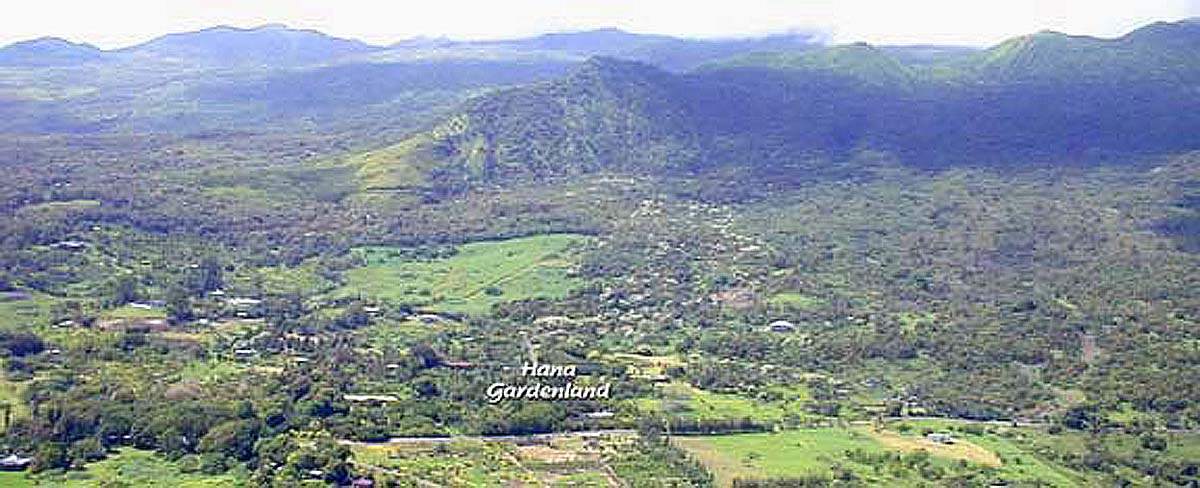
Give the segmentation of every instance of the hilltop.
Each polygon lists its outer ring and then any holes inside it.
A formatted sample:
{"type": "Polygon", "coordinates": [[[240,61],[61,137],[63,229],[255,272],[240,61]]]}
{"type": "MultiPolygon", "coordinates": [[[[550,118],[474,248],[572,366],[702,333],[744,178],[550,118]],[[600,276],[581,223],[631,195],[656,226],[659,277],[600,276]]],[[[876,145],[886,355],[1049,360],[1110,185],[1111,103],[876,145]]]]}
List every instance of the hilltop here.
{"type": "Polygon", "coordinates": [[[886,151],[913,165],[942,165],[960,162],[1009,164],[1021,160],[1102,160],[1117,154],[1169,153],[1200,148],[1192,134],[1200,129],[1200,101],[1191,87],[1200,77],[1200,64],[1192,47],[1200,47],[1200,36],[1190,22],[1151,25],[1115,40],[1045,32],[1016,38],[986,50],[942,55],[942,61],[905,61],[892,50],[859,44],[793,51],[756,52],[713,63],[687,74],[672,73],[650,65],[607,57],[594,58],[562,79],[486,95],[466,104],[431,131],[359,160],[363,184],[369,188],[405,185],[388,174],[408,174],[412,184],[455,185],[514,177],[558,175],[608,170],[650,173],[738,165],[761,171],[764,165],[781,165],[816,154],[838,159],[865,148],[886,151]],[[762,158],[765,153],[791,156],[762,158]]]}

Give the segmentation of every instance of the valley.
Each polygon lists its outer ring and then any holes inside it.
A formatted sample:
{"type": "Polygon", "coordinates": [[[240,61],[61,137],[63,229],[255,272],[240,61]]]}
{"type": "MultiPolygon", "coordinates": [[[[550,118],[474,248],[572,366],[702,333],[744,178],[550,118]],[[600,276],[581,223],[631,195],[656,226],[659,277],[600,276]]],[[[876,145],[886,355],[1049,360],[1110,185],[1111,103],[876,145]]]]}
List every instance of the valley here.
{"type": "Polygon", "coordinates": [[[44,40],[0,49],[0,339],[0,405],[4,486],[546,486],[644,487],[987,486],[1191,486],[1200,477],[1200,254],[1196,253],[1200,190],[1197,21],[1152,24],[1111,40],[1040,32],[985,49],[820,44],[803,34],[734,40],[696,40],[602,30],[501,41],[419,41],[380,47],[281,26],[205,29],[114,52],[44,40]],[[488,401],[488,385],[522,382],[521,367],[530,362],[566,366],[580,385],[612,384],[609,399],[488,401]]]}

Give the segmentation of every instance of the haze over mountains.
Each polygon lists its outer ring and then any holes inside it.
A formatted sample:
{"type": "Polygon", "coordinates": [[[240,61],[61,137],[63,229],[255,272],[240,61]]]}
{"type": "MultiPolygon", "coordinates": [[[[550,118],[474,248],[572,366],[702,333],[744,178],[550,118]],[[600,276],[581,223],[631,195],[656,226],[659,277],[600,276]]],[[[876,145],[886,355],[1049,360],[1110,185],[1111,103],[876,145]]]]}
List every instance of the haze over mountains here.
{"type": "Polygon", "coordinates": [[[1200,116],[1200,21],[1153,23],[1114,40],[1045,32],[1021,36],[987,49],[934,46],[821,45],[819,37],[799,34],[752,39],[692,40],[606,29],[501,41],[410,40],[384,47],[271,24],[251,29],[220,27],[167,36],[113,52],[51,38],[22,42],[0,49],[0,131],[14,133],[144,131],[185,133],[209,130],[314,130],[334,133],[369,128],[400,144],[358,159],[365,187],[397,187],[612,169],[643,171],[692,170],[721,165],[784,166],[818,157],[847,158],[864,150],[884,151],[912,164],[1104,158],[1113,155],[1196,150],[1200,116]]]}
{"type": "Polygon", "coordinates": [[[1107,40],[1046,32],[1020,37],[983,51],[926,49],[926,56],[902,58],[906,50],[858,44],[801,50],[750,53],[711,63],[685,74],[670,73],[649,65],[605,57],[593,59],[567,77],[550,83],[504,91],[474,101],[434,130],[367,159],[363,179],[378,187],[404,186],[414,172],[435,175],[442,186],[521,175],[567,174],[604,169],[650,172],[672,169],[690,171],[725,165],[771,170],[812,161],[845,160],[865,150],[884,151],[909,164],[930,165],[1064,161],[1095,162],[1128,155],[1188,151],[1200,147],[1200,99],[1196,87],[1200,80],[1200,38],[1195,21],[1153,24],[1117,39],[1107,40]]]}
{"type": "Polygon", "coordinates": [[[612,29],[547,35],[506,41],[459,41],[415,39],[385,47],[272,24],[250,29],[215,27],[196,32],[167,35],[133,47],[108,51],[51,38],[18,43],[0,49],[0,132],[36,133],[49,132],[85,133],[116,130],[188,132],[218,129],[294,129],[300,127],[339,131],[372,120],[396,119],[387,124],[401,131],[411,129],[430,114],[448,110],[479,90],[558,77],[593,55],[621,56],[680,70],[735,55],[766,49],[802,50],[816,46],[814,36],[788,35],[746,40],[685,40],[665,36],[634,34],[612,29]]]}
{"type": "Polygon", "coordinates": [[[363,61],[364,55],[376,54],[366,60],[433,58],[440,57],[473,58],[541,57],[564,59],[584,59],[596,55],[619,56],[649,62],[657,58],[669,65],[682,68],[689,62],[695,63],[751,51],[801,48],[817,44],[821,38],[814,34],[784,34],[759,38],[696,40],[660,35],[631,33],[612,28],[575,32],[550,33],[528,38],[503,40],[469,41],[423,38],[404,40],[389,46],[375,46],[358,41],[334,37],[312,30],[292,29],[280,24],[269,24],[249,29],[220,26],[194,32],[170,34],[130,47],[106,51],[84,44],[76,44],[61,39],[47,38],[15,43],[1,49],[0,65],[19,65],[24,58],[40,57],[39,66],[69,66],[86,62],[157,61],[174,61],[196,67],[222,67],[255,65],[279,67],[363,61]]]}

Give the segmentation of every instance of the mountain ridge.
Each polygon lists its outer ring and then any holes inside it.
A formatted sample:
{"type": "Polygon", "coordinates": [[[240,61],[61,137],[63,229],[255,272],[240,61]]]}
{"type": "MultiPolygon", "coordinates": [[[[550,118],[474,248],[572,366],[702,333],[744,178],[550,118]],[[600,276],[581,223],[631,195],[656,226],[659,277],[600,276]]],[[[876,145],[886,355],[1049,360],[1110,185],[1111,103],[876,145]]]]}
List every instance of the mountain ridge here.
{"type": "MultiPolygon", "coordinates": [[[[685,74],[671,73],[645,64],[604,57],[593,58],[575,73],[555,81],[484,96],[467,104],[436,131],[420,136],[427,147],[438,147],[433,159],[409,152],[400,157],[406,168],[432,168],[432,173],[454,175],[452,188],[475,182],[608,170],[648,172],[702,169],[716,165],[736,164],[755,171],[809,157],[840,159],[865,149],[888,152],[912,165],[949,164],[955,161],[1085,160],[1137,153],[1199,150],[1200,98],[1192,87],[1200,77],[1200,60],[1177,44],[1200,43],[1188,28],[1157,27],[1184,33],[1166,44],[1147,38],[1141,29],[1118,39],[1104,39],[1045,32],[1014,38],[990,49],[935,66],[906,64],[882,49],[862,43],[798,52],[750,54],[685,74]]],[[[360,173],[365,188],[374,186],[371,176],[388,173],[386,160],[376,160],[360,173]]]]}
{"type": "Polygon", "coordinates": [[[81,63],[97,60],[103,55],[103,51],[89,44],[71,42],[63,38],[48,36],[35,39],[16,42],[0,48],[0,66],[53,66],[65,64],[81,63]]]}

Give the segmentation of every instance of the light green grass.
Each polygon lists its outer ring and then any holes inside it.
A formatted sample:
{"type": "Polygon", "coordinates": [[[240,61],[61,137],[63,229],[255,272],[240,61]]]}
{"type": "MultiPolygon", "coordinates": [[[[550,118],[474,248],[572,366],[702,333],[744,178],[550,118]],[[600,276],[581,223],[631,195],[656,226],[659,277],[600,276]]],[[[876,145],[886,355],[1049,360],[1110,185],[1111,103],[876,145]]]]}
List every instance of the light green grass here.
{"type": "Polygon", "coordinates": [[[106,310],[100,314],[100,319],[105,320],[128,319],[166,319],[166,309],[147,309],[129,306],[123,306],[114,309],[106,310]]]}
{"type": "Polygon", "coordinates": [[[513,300],[537,298],[561,298],[580,283],[568,274],[574,263],[573,249],[587,241],[583,235],[553,234],[491,242],[479,242],[459,246],[457,254],[449,258],[424,261],[405,260],[393,248],[383,247],[358,248],[354,251],[366,261],[366,266],[347,271],[347,285],[333,292],[335,296],[363,296],[372,299],[406,303],[433,310],[474,314],[485,313],[496,303],[513,300]],[[488,290],[497,290],[500,294],[490,294],[488,290]]]}
{"type": "Polygon", "coordinates": [[[35,327],[47,324],[50,319],[50,312],[55,301],[51,296],[40,294],[33,294],[30,300],[22,300],[0,301],[0,330],[16,332],[25,332],[32,331],[35,327]]]}
{"type": "Polygon", "coordinates": [[[398,189],[420,187],[428,185],[427,170],[436,163],[436,153],[430,149],[434,146],[431,136],[421,133],[398,144],[374,151],[353,156],[347,161],[347,165],[357,169],[356,177],[362,189],[398,189]]]}
{"type": "MultiPolygon", "coordinates": [[[[846,455],[847,451],[899,454],[905,452],[878,441],[866,428],[856,429],[811,429],[766,433],[711,436],[676,436],[673,441],[705,464],[716,477],[718,486],[729,486],[735,478],[793,477],[830,475],[832,465],[839,465],[853,472],[871,486],[922,486],[928,483],[917,471],[908,470],[878,469],[874,466],[860,464],[846,455]]],[[[996,434],[986,433],[978,435],[955,431],[954,435],[963,441],[964,446],[972,444],[998,455],[1003,462],[1002,466],[993,468],[976,465],[971,469],[991,473],[988,477],[1013,481],[1039,481],[1053,487],[1088,486],[1096,481],[1083,474],[1040,458],[1020,442],[996,434]]],[[[961,471],[954,456],[932,450],[930,461],[936,466],[955,471],[961,471]]],[[[930,428],[940,431],[949,431],[950,423],[909,422],[915,429],[930,428]]],[[[917,444],[921,439],[920,433],[909,433],[917,444]]],[[[1044,435],[1030,431],[1027,435],[1044,435]]]]}
{"type": "Polygon", "coordinates": [[[960,434],[960,436],[999,455],[1006,462],[999,472],[1006,478],[1013,480],[1038,480],[1048,483],[1052,486],[1061,487],[1081,486],[1086,484],[1087,479],[1077,472],[1068,468],[1047,461],[1032,453],[1028,452],[1013,442],[995,435],[966,435],[960,434]]]}
{"type": "MultiPolygon", "coordinates": [[[[1075,436],[1071,434],[1055,435],[1046,434],[1036,427],[1022,427],[1018,428],[994,426],[989,427],[981,426],[983,433],[975,434],[963,431],[964,426],[973,425],[965,421],[946,420],[905,421],[916,433],[928,428],[940,432],[952,432],[956,436],[994,452],[1001,458],[1004,464],[997,472],[1006,479],[1017,480],[1039,480],[1053,486],[1060,487],[1083,486],[1088,484],[1089,480],[1084,474],[1064,466],[1059,465],[1037,454],[1037,445],[1053,445],[1060,442],[1074,447],[1077,441],[1078,448],[1082,452],[1084,442],[1083,435],[1075,436]],[[1013,436],[1007,437],[998,435],[1002,431],[1010,432],[1013,436]]],[[[1065,446],[1059,445],[1059,450],[1065,446]]]]}
{"type": "Polygon", "coordinates": [[[212,359],[208,360],[197,360],[189,361],[179,372],[180,380],[193,381],[203,384],[218,384],[223,381],[245,374],[245,366],[234,362],[212,359]]]}
{"type": "Polygon", "coordinates": [[[734,478],[797,477],[830,474],[830,466],[835,463],[846,464],[844,451],[857,449],[867,452],[883,453],[888,451],[885,447],[875,441],[867,434],[851,430],[833,429],[810,429],[773,433],[743,434],[738,435],[674,437],[673,442],[686,450],[702,462],[714,475],[718,486],[730,486],[734,478]]]}
{"type": "Polygon", "coordinates": [[[58,486],[66,488],[78,488],[102,486],[124,487],[201,488],[209,488],[243,486],[245,481],[240,474],[206,475],[195,473],[184,473],[179,470],[177,465],[151,452],[129,448],[124,448],[104,460],[89,464],[83,472],[51,473],[37,476],[38,481],[47,486],[58,486]]]}
{"type": "Polygon", "coordinates": [[[20,488],[37,486],[33,480],[27,476],[26,472],[0,472],[0,486],[7,488],[20,488]]]}
{"type": "Polygon", "coordinates": [[[691,420],[727,420],[748,418],[759,422],[770,423],[778,422],[789,416],[801,417],[805,416],[802,399],[808,396],[804,389],[791,389],[784,387],[779,387],[784,400],[777,402],[761,402],[738,395],[705,391],[683,382],[674,382],[660,385],[658,398],[644,398],[637,400],[638,407],[645,412],[654,412],[659,414],[691,420]]]}
{"type": "Polygon", "coordinates": [[[310,261],[300,266],[292,267],[265,267],[257,269],[262,289],[266,290],[273,294],[296,294],[305,296],[326,291],[333,287],[330,283],[319,275],[315,263],[310,261]]]}
{"type": "Polygon", "coordinates": [[[20,208],[19,211],[28,212],[53,211],[76,210],[98,207],[101,203],[100,201],[87,199],[52,201],[28,205],[20,208]]]}
{"type": "Polygon", "coordinates": [[[772,305],[785,306],[803,310],[817,309],[825,304],[824,300],[814,297],[798,293],[788,292],[784,292],[773,295],[768,299],[768,303],[772,305]]]}

